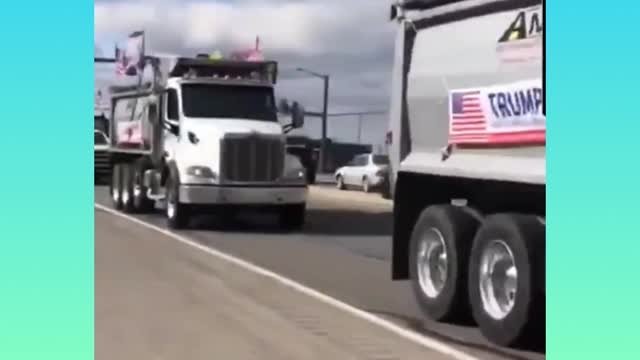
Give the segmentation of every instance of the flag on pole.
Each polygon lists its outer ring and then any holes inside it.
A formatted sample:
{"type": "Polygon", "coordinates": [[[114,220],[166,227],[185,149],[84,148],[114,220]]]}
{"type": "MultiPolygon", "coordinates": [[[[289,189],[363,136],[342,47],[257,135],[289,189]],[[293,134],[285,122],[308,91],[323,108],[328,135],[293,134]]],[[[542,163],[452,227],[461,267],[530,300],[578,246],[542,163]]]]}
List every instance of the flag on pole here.
{"type": "Polygon", "coordinates": [[[127,70],[127,75],[134,76],[138,74],[138,71],[142,71],[144,67],[144,31],[135,31],[129,35],[127,43],[127,49],[126,51],[129,58],[129,67],[127,70]]]}
{"type": "Polygon", "coordinates": [[[126,60],[124,56],[124,51],[118,48],[117,44],[115,47],[115,53],[116,67],[115,72],[116,70],[116,75],[121,76],[125,74],[126,64],[126,60]]]}
{"type": "Polygon", "coordinates": [[[144,31],[135,31],[129,35],[127,40],[126,49],[120,49],[116,44],[116,75],[137,76],[140,72],[141,74],[144,67],[144,31]]]}
{"type": "Polygon", "coordinates": [[[232,52],[231,58],[235,60],[256,62],[260,61],[264,61],[264,57],[262,52],[260,48],[260,40],[257,35],[254,49],[232,52]]]}

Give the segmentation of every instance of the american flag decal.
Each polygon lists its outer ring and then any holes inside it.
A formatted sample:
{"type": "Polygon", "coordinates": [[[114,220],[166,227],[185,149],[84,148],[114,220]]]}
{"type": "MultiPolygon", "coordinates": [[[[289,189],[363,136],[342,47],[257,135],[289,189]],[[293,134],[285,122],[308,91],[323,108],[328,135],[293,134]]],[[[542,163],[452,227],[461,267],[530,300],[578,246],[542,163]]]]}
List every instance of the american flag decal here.
{"type": "Polygon", "coordinates": [[[546,119],[541,110],[543,99],[543,90],[539,79],[524,80],[508,84],[502,84],[479,88],[454,90],[449,92],[449,145],[455,145],[467,144],[472,145],[541,145],[546,143],[546,119]]]}
{"type": "Polygon", "coordinates": [[[464,143],[475,142],[486,142],[489,140],[487,132],[487,120],[482,109],[480,98],[480,91],[462,91],[451,93],[451,117],[449,133],[451,143],[466,142],[464,143]]]}

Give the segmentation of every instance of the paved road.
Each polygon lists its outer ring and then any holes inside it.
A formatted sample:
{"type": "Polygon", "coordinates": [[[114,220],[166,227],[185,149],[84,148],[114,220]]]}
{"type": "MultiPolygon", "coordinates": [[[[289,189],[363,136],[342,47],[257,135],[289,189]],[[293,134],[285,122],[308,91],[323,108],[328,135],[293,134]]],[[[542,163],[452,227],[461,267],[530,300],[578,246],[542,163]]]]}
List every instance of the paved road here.
{"type": "MultiPolygon", "coordinates": [[[[208,247],[239,257],[357,307],[407,328],[447,343],[481,359],[545,359],[544,354],[500,349],[488,344],[475,328],[449,325],[422,321],[420,311],[415,303],[408,282],[390,282],[390,257],[391,207],[390,202],[377,200],[369,201],[367,195],[356,193],[342,193],[336,196],[336,192],[328,190],[312,190],[307,224],[302,232],[293,234],[282,234],[272,227],[272,219],[267,216],[253,216],[242,219],[231,228],[222,229],[215,218],[204,217],[195,221],[193,230],[183,231],[180,234],[208,247]]],[[[136,218],[164,228],[164,218],[159,215],[143,215],[136,218]]],[[[95,197],[97,203],[108,205],[107,188],[96,188],[95,197]]],[[[97,217],[96,228],[101,220],[97,217]]]]}
{"type": "Polygon", "coordinates": [[[140,226],[133,226],[128,220],[97,210],[95,216],[95,359],[172,359],[207,360],[215,358],[228,359],[300,360],[315,359],[412,359],[450,360],[458,357],[434,351],[321,301],[294,290],[276,281],[188,246],[170,237],[140,226]]]}

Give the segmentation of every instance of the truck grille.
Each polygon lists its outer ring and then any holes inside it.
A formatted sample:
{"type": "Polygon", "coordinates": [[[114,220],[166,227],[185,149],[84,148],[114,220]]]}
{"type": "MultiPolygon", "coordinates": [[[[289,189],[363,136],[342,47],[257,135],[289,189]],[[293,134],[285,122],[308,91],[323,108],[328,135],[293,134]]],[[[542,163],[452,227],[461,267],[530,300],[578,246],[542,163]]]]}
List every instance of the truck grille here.
{"type": "Polygon", "coordinates": [[[221,176],[223,181],[242,182],[268,182],[277,180],[283,174],[284,160],[284,141],[276,137],[264,137],[253,135],[239,135],[231,137],[225,138],[221,140],[221,176]]]}

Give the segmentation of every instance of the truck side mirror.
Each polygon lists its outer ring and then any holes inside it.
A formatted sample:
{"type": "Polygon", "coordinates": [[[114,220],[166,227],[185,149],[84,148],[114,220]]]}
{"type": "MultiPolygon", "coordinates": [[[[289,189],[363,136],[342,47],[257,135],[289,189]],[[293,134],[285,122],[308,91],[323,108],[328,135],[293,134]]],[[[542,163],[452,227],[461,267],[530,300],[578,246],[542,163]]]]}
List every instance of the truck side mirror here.
{"type": "Polygon", "coordinates": [[[284,99],[280,99],[278,103],[277,111],[283,114],[289,114],[291,111],[289,104],[287,100],[283,98],[284,99]]]}
{"type": "Polygon", "coordinates": [[[295,102],[292,103],[291,110],[292,122],[291,124],[293,128],[302,128],[304,125],[304,118],[305,114],[303,106],[299,105],[299,103],[295,102]]]}

